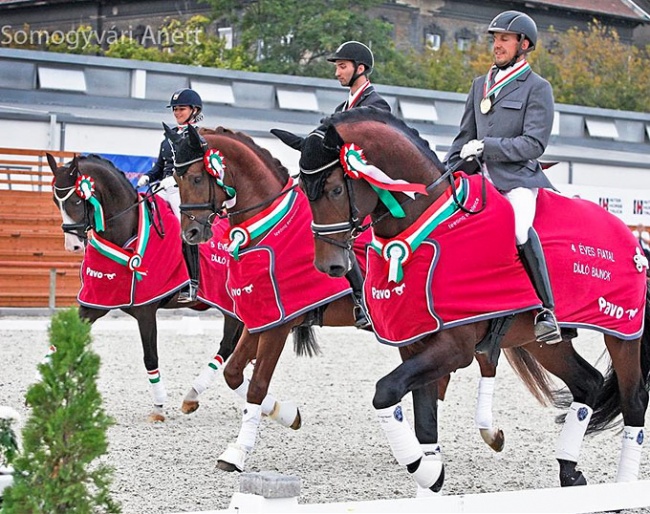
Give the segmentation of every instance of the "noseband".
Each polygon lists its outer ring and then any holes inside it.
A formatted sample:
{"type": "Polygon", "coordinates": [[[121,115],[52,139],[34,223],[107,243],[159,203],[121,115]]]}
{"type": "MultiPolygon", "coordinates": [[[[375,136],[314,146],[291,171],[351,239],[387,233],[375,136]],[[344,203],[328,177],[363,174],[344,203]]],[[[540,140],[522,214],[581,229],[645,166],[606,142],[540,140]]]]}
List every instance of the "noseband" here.
{"type": "MultiPolygon", "coordinates": [[[[87,232],[91,227],[91,221],[87,202],[83,201],[84,211],[83,221],[76,223],[63,223],[61,227],[64,233],[73,235],[84,241],[87,240],[87,232]]],[[[55,198],[59,206],[60,212],[65,212],[64,203],[74,194],[76,194],[76,183],[71,186],[62,188],[52,185],[55,198]],[[63,191],[64,195],[60,197],[58,193],[63,191]]],[[[70,176],[74,175],[79,176],[79,169],[76,167],[70,171],[70,176]]]]}

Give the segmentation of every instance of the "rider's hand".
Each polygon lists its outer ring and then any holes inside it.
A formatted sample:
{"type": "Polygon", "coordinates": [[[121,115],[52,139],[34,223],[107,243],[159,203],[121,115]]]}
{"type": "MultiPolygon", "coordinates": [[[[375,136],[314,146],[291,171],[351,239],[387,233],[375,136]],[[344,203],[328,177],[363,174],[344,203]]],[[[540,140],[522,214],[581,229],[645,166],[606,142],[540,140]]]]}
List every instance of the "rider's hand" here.
{"type": "Polygon", "coordinates": [[[481,140],[475,140],[470,141],[464,145],[461,149],[460,154],[460,158],[463,160],[474,157],[479,157],[482,155],[484,148],[484,142],[481,140]]]}
{"type": "Polygon", "coordinates": [[[176,187],[176,181],[173,175],[171,175],[167,177],[160,181],[160,187],[166,190],[173,187],[176,187]]]}
{"type": "Polygon", "coordinates": [[[150,177],[147,175],[142,175],[139,179],[137,183],[137,186],[138,188],[146,186],[150,181],[150,177]]]}

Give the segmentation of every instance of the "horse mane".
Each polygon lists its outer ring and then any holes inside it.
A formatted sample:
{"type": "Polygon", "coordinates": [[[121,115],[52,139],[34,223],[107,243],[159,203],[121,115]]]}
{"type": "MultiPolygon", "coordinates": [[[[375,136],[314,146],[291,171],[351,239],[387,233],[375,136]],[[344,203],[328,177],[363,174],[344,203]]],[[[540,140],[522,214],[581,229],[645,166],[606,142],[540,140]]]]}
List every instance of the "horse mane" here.
{"type": "Polygon", "coordinates": [[[431,160],[438,169],[444,170],[444,166],[436,154],[431,148],[428,141],[423,138],[416,129],[411,127],[388,111],[371,106],[363,106],[336,113],[325,119],[322,124],[326,127],[332,125],[336,126],[343,123],[351,123],[361,121],[376,121],[392,127],[404,134],[423,154],[431,160]]]}
{"type": "MultiPolygon", "coordinates": [[[[89,154],[78,157],[78,162],[86,162],[90,164],[95,164],[102,167],[106,168],[112,173],[118,176],[118,180],[120,180],[131,189],[135,190],[134,186],[128,179],[123,171],[116,167],[114,163],[108,159],[96,154],[89,154]]],[[[70,166],[71,162],[69,162],[65,165],[70,166]]]]}
{"type": "Polygon", "coordinates": [[[266,163],[267,167],[274,171],[278,177],[282,179],[286,182],[290,176],[288,169],[266,149],[260,146],[247,134],[219,126],[214,129],[201,128],[199,132],[202,136],[203,134],[214,135],[221,135],[235,140],[240,142],[259,155],[262,160],[266,163]]]}

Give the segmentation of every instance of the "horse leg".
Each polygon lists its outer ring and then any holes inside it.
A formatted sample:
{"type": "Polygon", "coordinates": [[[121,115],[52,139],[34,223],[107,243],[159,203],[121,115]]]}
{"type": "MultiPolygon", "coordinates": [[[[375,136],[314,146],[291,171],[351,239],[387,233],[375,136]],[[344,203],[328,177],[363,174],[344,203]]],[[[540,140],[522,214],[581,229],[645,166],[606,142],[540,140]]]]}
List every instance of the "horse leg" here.
{"type": "Polygon", "coordinates": [[[479,365],[481,376],[479,383],[477,395],[477,402],[475,414],[475,423],[484,442],[496,452],[500,452],[504,449],[505,439],[503,431],[499,428],[494,428],[492,407],[495,384],[497,362],[492,362],[489,355],[485,353],[476,353],[475,357],[479,365]]]}
{"type": "MultiPolygon", "coordinates": [[[[228,386],[241,396],[245,394],[245,404],[243,408],[242,423],[236,442],[230,445],[218,458],[217,467],[224,471],[243,471],[246,457],[253,450],[260,421],[263,414],[275,416],[277,421],[282,409],[278,407],[278,402],[268,392],[270,381],[291,328],[286,324],[274,329],[256,334],[251,334],[245,328],[233,354],[224,371],[224,377],[228,386]],[[245,367],[253,358],[257,358],[250,382],[246,381],[243,372],[245,367]]],[[[294,421],[300,425],[300,416],[296,406],[294,421]]]]}
{"type": "MultiPolygon", "coordinates": [[[[409,391],[420,390],[414,397],[421,398],[421,388],[431,384],[452,371],[469,365],[473,359],[472,334],[465,334],[466,337],[452,338],[452,333],[463,333],[463,326],[430,337],[424,342],[409,345],[417,348],[405,350],[402,354],[403,362],[396,368],[377,382],[373,403],[379,423],[386,435],[393,454],[399,464],[404,466],[420,488],[429,489],[435,493],[441,490],[444,480],[444,466],[438,456],[425,454],[416,435],[411,428],[403,413],[400,402],[409,391]],[[421,351],[405,359],[406,352],[421,351]]],[[[431,440],[437,437],[437,429],[420,435],[431,440]]]]}
{"type": "MultiPolygon", "coordinates": [[[[443,382],[446,387],[449,381],[449,374],[441,380],[412,390],[414,418],[414,424],[415,434],[425,457],[437,460],[442,463],[442,452],[440,444],[438,442],[438,414],[437,409],[439,398],[439,382],[443,382]]],[[[422,487],[416,482],[417,488],[416,493],[416,497],[428,497],[436,494],[431,489],[422,487]]]]}
{"type": "MultiPolygon", "coordinates": [[[[645,387],[645,379],[641,372],[641,349],[638,343],[631,341],[624,341],[611,336],[605,336],[605,340],[612,362],[612,366],[615,371],[619,392],[624,426],[622,436],[622,444],[616,481],[621,482],[637,481],[638,477],[644,439],[644,422],[649,399],[648,392],[645,387]]],[[[648,341],[644,333],[644,340],[643,344],[647,345],[648,341]]],[[[647,351],[644,351],[644,358],[648,359],[647,351]]]]}
{"type": "Polygon", "coordinates": [[[196,411],[199,407],[199,395],[201,394],[211,386],[224,363],[232,354],[243,330],[243,325],[238,319],[228,315],[224,315],[224,325],[223,336],[220,342],[219,349],[217,353],[194,381],[191,388],[183,400],[181,411],[186,414],[190,414],[196,411]]]}
{"type": "Polygon", "coordinates": [[[167,392],[158,367],[157,338],[157,326],[156,313],[159,307],[159,303],[155,303],[136,307],[126,308],[122,310],[137,320],[140,335],[144,354],[143,358],[150,385],[153,404],[152,412],[148,416],[148,421],[153,422],[165,422],[164,406],[167,400],[167,392]]]}
{"type": "Polygon", "coordinates": [[[578,354],[569,339],[558,344],[550,345],[535,343],[529,344],[525,348],[545,369],[562,380],[567,386],[573,397],[556,446],[556,456],[560,469],[560,483],[562,487],[569,486],[586,485],[587,481],[582,472],[576,469],[581,446],[592,415],[595,403],[603,382],[603,378],[600,372],[578,354]]]}

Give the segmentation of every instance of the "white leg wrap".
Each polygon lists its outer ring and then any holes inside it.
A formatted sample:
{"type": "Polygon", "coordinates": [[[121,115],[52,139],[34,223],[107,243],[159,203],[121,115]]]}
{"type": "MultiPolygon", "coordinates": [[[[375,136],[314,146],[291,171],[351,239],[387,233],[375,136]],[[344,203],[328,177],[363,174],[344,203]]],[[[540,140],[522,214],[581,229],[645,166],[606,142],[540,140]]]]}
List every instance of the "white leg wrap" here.
{"type": "Polygon", "coordinates": [[[151,392],[154,405],[165,405],[167,402],[167,392],[158,369],[147,372],[151,387],[151,392]]]}
{"type": "Polygon", "coordinates": [[[223,359],[217,354],[202,371],[198,377],[197,376],[193,383],[193,389],[200,395],[212,385],[216,377],[219,370],[223,365],[223,359]]]}
{"type": "Polygon", "coordinates": [[[377,417],[380,424],[386,435],[393,454],[399,464],[405,466],[416,461],[424,456],[423,452],[417,439],[408,422],[404,417],[401,405],[398,404],[392,407],[376,410],[377,417]]]}
{"type": "Polygon", "coordinates": [[[556,458],[577,463],[582,442],[593,412],[593,408],[581,403],[573,402],[570,407],[565,420],[556,448],[556,458]]]}
{"type": "Polygon", "coordinates": [[[254,447],[257,433],[261,418],[261,406],[247,402],[243,410],[242,423],[236,444],[243,448],[247,452],[251,452],[254,447]]]}
{"type": "Polygon", "coordinates": [[[637,481],[639,472],[642,451],[644,439],[644,427],[635,427],[625,426],[623,431],[622,440],[622,447],[618,467],[617,482],[628,482],[637,481]]]}
{"type": "MultiPolygon", "coordinates": [[[[261,404],[262,414],[266,416],[270,415],[273,411],[276,404],[276,400],[274,396],[269,393],[268,392],[261,404]]],[[[239,387],[234,390],[235,394],[245,401],[247,400],[247,394],[250,382],[249,378],[244,378],[243,382],[239,387]]]]}
{"type": "MultiPolygon", "coordinates": [[[[421,448],[424,454],[424,459],[435,461],[442,463],[442,450],[440,444],[434,443],[436,444],[422,444],[421,448]]],[[[436,493],[427,487],[422,486],[416,481],[417,487],[416,494],[416,498],[429,497],[437,496],[441,493],[436,493]]]]}
{"type": "Polygon", "coordinates": [[[495,385],[495,377],[481,377],[479,383],[478,387],[477,402],[475,416],[475,424],[478,429],[490,429],[493,425],[493,417],[492,413],[493,397],[495,385]]]}
{"type": "Polygon", "coordinates": [[[291,427],[298,415],[298,406],[292,401],[286,401],[282,402],[274,402],[274,407],[269,416],[270,418],[285,427],[291,427]]]}

